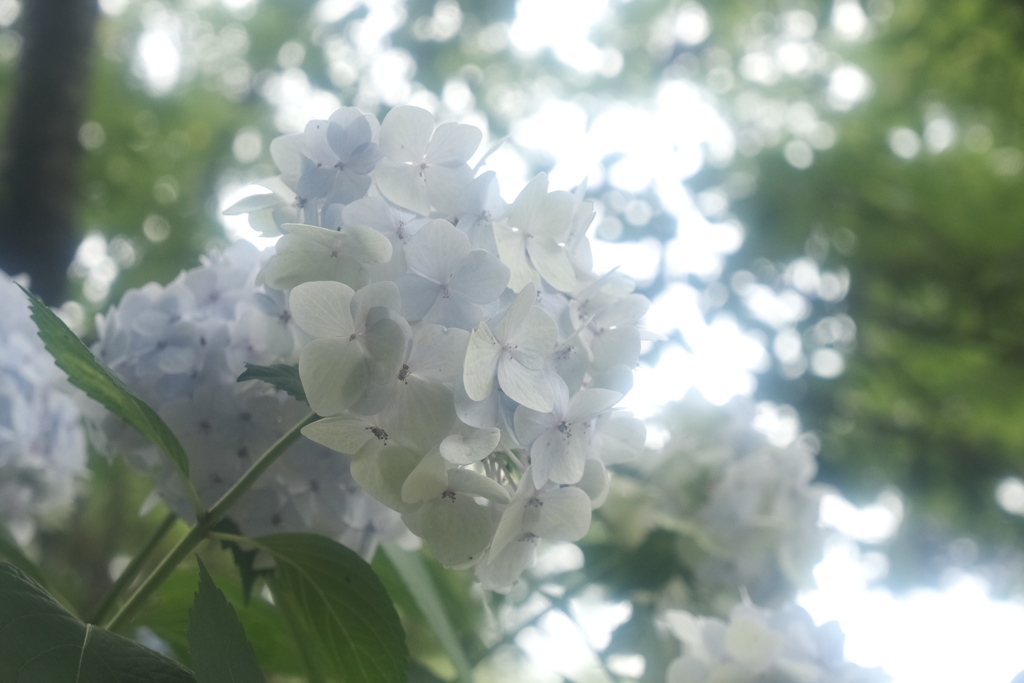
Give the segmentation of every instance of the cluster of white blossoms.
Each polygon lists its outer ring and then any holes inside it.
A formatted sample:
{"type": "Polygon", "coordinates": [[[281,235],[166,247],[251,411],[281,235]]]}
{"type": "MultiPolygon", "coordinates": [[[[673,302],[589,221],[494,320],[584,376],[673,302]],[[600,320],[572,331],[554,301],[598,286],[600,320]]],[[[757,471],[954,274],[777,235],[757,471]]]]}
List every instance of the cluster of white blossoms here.
{"type": "Polygon", "coordinates": [[[765,436],[750,426],[750,416],[738,404],[722,409],[690,399],[660,418],[672,436],[661,450],[639,464],[640,483],[616,493],[609,518],[625,525],[644,519],[650,528],[663,527],[676,532],[685,540],[676,548],[681,561],[692,569],[691,587],[703,605],[732,603],[742,588],[760,602],[789,597],[796,589],[811,583],[811,570],[822,556],[823,533],[818,524],[820,501],[828,487],[813,482],[817,469],[815,439],[807,434],[782,447],[771,444],[765,436]]]}
{"type": "Polygon", "coordinates": [[[84,471],[86,463],[85,439],[81,426],[79,412],[69,392],[63,375],[37,335],[35,324],[30,317],[27,299],[12,279],[0,270],[0,521],[21,544],[28,544],[39,522],[55,521],[70,508],[76,493],[76,481],[84,471]]]}
{"type": "Polygon", "coordinates": [[[301,350],[297,367],[309,404],[322,419],[304,428],[303,435],[351,457],[351,474],[364,489],[395,511],[446,567],[473,568],[484,587],[505,592],[532,563],[537,539],[577,541],[589,530],[592,509],[603,502],[609,485],[605,466],[640,453],[645,437],[644,423],[613,407],[631,386],[643,336],[637,324],[650,304],[629,278],[616,273],[594,274],[586,231],[595,213],[583,192],[549,191],[546,175],[535,176],[510,205],[501,198],[493,171],[476,175],[467,163],[481,143],[481,131],[463,123],[436,124],[426,110],[402,105],[391,110],[382,122],[351,107],[309,124],[303,133],[276,138],[269,149],[282,174],[263,184],[274,192],[247,198],[227,211],[249,214],[250,223],[266,235],[283,234],[259,278],[269,287],[287,293],[293,319],[312,339],[301,350]]]}
{"type": "MultiPolygon", "coordinates": [[[[218,257],[182,274],[165,287],[153,283],[126,293],[119,304],[97,319],[99,339],[92,351],[139,396],[154,408],[175,434],[188,455],[192,479],[202,502],[208,507],[223,495],[258,457],[308,413],[306,405],[260,381],[236,382],[246,363],[263,364],[294,363],[305,337],[293,324],[284,293],[255,285],[256,276],[267,257],[249,242],[238,242],[218,257]]],[[[365,555],[371,554],[381,533],[396,525],[398,516],[358,489],[349,472],[347,462],[319,444],[300,438],[231,509],[227,516],[247,535],[292,531],[311,531],[333,537],[365,555]]],[[[184,519],[195,513],[177,472],[163,452],[98,404],[86,399],[93,440],[103,454],[124,456],[136,467],[154,476],[161,497],[184,519]]]]}
{"type": "Polygon", "coordinates": [[[683,644],[683,654],[669,665],[666,683],[769,683],[880,683],[890,678],[878,669],[867,669],[845,661],[843,651],[844,636],[837,622],[830,622],[819,627],[805,610],[792,604],[774,611],[766,610],[747,604],[734,606],[727,622],[717,618],[698,617],[684,611],[669,611],[665,617],[666,625],[683,644]]]}

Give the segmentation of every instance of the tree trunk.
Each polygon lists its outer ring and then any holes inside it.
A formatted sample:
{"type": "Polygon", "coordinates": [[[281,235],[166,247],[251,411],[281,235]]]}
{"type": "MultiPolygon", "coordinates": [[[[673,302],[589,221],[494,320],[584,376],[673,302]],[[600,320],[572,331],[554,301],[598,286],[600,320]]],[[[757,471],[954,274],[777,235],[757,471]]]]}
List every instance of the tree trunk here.
{"type": "Polygon", "coordinates": [[[79,240],[74,220],[78,196],[77,172],[81,149],[78,138],[87,100],[90,55],[98,12],[97,0],[26,0],[20,25],[23,41],[16,88],[11,102],[0,165],[0,267],[10,274],[29,273],[33,289],[50,305],[61,303],[66,296],[67,272],[79,240]]]}

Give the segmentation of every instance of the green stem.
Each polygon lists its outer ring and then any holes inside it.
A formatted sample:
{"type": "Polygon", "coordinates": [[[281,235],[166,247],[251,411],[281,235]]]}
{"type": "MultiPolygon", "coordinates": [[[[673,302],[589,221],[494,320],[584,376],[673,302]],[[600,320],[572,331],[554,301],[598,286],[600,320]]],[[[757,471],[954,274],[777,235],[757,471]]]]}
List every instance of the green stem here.
{"type": "Polygon", "coordinates": [[[245,474],[203,515],[197,521],[182,540],[176,545],[109,622],[104,627],[109,630],[114,630],[126,624],[138,611],[147,599],[175,569],[179,563],[203,541],[211,530],[230,508],[255,482],[292,444],[299,436],[302,428],[317,418],[316,414],[310,413],[283,436],[261,456],[245,474]]]}
{"type": "Polygon", "coordinates": [[[99,623],[106,619],[109,613],[122,593],[136,578],[146,562],[168,532],[174,525],[178,519],[177,513],[169,512],[142,549],[131,561],[115,582],[96,611],[89,623],[99,623]]]}

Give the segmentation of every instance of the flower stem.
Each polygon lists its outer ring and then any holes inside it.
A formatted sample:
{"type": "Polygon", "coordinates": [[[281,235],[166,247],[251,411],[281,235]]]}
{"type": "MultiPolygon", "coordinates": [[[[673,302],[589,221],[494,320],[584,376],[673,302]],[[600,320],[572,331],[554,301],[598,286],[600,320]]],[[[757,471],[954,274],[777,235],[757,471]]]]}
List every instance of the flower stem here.
{"type": "Polygon", "coordinates": [[[106,595],[89,623],[100,623],[106,618],[123,591],[135,580],[145,563],[167,533],[174,525],[178,518],[177,514],[170,511],[153,533],[143,548],[139,551],[120,575],[106,595]]]}
{"type": "Polygon", "coordinates": [[[200,516],[184,538],[176,545],[109,622],[103,626],[109,630],[115,630],[129,622],[141,608],[145,601],[170,575],[181,561],[203,541],[211,530],[230,508],[255,482],[292,444],[299,436],[302,428],[317,418],[316,414],[310,413],[269,448],[237,482],[204,514],[200,516]]]}

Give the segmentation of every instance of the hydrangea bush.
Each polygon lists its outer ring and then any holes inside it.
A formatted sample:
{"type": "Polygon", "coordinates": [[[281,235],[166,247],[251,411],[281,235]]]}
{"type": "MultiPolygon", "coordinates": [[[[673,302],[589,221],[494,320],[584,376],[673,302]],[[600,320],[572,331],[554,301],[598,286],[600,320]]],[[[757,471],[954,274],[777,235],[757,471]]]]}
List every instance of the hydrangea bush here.
{"type": "Polygon", "coordinates": [[[76,404],[61,382],[62,376],[38,337],[23,296],[15,281],[0,270],[0,419],[0,521],[23,546],[31,540],[39,523],[58,522],[69,510],[77,490],[77,481],[83,474],[86,462],[85,438],[76,404]]]}

